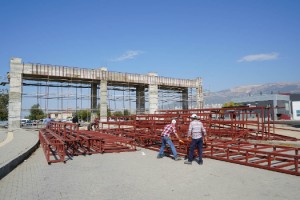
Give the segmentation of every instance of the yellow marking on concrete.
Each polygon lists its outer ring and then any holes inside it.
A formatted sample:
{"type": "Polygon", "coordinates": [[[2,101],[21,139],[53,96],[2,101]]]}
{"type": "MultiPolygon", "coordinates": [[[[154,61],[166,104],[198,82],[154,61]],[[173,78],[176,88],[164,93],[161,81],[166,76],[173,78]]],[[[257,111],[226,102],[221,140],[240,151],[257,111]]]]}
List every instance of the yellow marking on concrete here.
{"type": "Polygon", "coordinates": [[[8,132],[7,135],[6,139],[2,142],[0,143],[0,147],[1,147],[7,144],[13,140],[14,136],[13,137],[13,132],[8,132]]]}

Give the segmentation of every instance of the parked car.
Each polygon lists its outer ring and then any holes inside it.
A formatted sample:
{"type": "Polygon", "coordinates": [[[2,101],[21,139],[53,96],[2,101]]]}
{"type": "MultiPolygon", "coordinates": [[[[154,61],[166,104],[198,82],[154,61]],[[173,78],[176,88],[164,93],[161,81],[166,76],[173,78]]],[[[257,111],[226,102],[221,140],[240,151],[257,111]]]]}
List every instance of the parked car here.
{"type": "Polygon", "coordinates": [[[32,120],[28,119],[21,119],[21,126],[31,126],[36,125],[36,122],[32,120]]]}
{"type": "Polygon", "coordinates": [[[60,122],[67,122],[72,123],[72,118],[67,118],[69,119],[61,119],[60,122]]]}
{"type": "Polygon", "coordinates": [[[0,127],[8,128],[8,121],[0,121],[0,127]]]}
{"type": "Polygon", "coordinates": [[[32,126],[33,125],[33,121],[31,120],[29,120],[26,122],[26,126],[32,126]]]}
{"type": "Polygon", "coordinates": [[[30,120],[28,119],[21,119],[21,126],[26,126],[28,121],[30,120]]]}

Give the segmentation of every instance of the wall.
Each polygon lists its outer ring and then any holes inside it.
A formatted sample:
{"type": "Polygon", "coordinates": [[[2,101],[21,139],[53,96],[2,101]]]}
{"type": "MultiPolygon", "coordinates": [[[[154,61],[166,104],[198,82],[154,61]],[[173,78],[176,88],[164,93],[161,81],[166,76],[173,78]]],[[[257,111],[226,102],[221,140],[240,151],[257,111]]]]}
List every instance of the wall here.
{"type": "Polygon", "coordinates": [[[292,109],[293,116],[293,120],[300,120],[300,101],[296,101],[292,102],[293,111],[292,109]]]}

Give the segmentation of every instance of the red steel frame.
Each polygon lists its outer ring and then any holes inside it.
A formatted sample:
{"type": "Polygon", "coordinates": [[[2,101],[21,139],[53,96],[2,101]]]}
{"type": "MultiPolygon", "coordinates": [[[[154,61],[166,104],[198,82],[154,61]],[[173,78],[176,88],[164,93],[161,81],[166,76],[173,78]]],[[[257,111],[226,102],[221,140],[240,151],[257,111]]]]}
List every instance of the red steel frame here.
{"type": "Polygon", "coordinates": [[[48,164],[56,162],[64,162],[65,160],[65,152],[64,143],[62,139],[55,134],[55,133],[48,129],[41,129],[39,132],[39,136],[41,146],[42,144],[43,151],[47,160],[48,164]]]}
{"type": "MultiPolygon", "coordinates": [[[[40,130],[40,138],[46,158],[48,162],[58,162],[62,161],[63,153],[62,146],[67,154],[72,155],[112,152],[132,151],[136,150],[136,145],[142,147],[158,151],[161,144],[161,139],[160,135],[165,125],[169,123],[173,119],[177,120],[176,126],[178,134],[185,143],[179,143],[178,138],[172,138],[174,144],[179,154],[186,157],[189,147],[189,140],[185,139],[187,135],[188,127],[191,120],[189,116],[193,113],[198,115],[206,128],[208,135],[208,140],[203,149],[203,156],[209,158],[275,171],[299,176],[299,148],[293,147],[263,144],[256,144],[248,142],[257,140],[260,143],[264,140],[274,140],[295,141],[299,140],[293,137],[283,136],[275,133],[274,125],[270,118],[270,107],[235,107],[233,108],[203,109],[185,110],[170,110],[160,111],[151,115],[138,115],[118,117],[110,117],[110,121],[101,123],[98,130],[94,131],[89,131],[79,130],[75,124],[54,122],[50,123],[47,129],[40,130]],[[50,159],[50,155],[53,150],[56,155],[61,155],[59,160],[50,159]]],[[[170,152],[170,149],[166,148],[166,153],[170,152]]]]}
{"type": "Polygon", "coordinates": [[[203,153],[204,157],[225,161],[245,165],[265,169],[273,171],[285,173],[300,176],[299,167],[300,155],[298,154],[299,148],[290,147],[284,146],[277,146],[262,144],[252,144],[244,142],[242,143],[237,143],[227,144],[221,141],[218,142],[214,141],[209,141],[204,149],[203,153]]]}
{"type": "Polygon", "coordinates": [[[134,139],[101,133],[97,131],[91,131],[79,130],[77,125],[72,123],[50,122],[45,129],[40,129],[39,134],[40,142],[44,152],[48,164],[56,162],[66,162],[66,156],[70,157],[83,154],[105,153],[110,152],[116,152],[135,151],[136,147],[134,139]]]}
{"type": "MultiPolygon", "coordinates": [[[[208,133],[208,141],[205,146],[203,156],[214,159],[255,167],[299,176],[299,156],[298,154],[299,148],[284,146],[261,144],[254,144],[247,141],[257,140],[259,143],[264,140],[272,140],[297,141],[298,139],[292,137],[284,136],[275,133],[274,125],[270,118],[270,107],[235,107],[233,108],[203,109],[189,110],[172,110],[160,111],[152,115],[139,115],[119,118],[117,117],[112,118],[114,121],[107,122],[102,124],[102,131],[111,134],[117,133],[125,137],[134,138],[138,146],[158,151],[159,150],[161,141],[160,134],[164,126],[169,123],[173,119],[177,119],[176,127],[178,132],[185,144],[179,143],[178,139],[172,138],[174,144],[179,154],[186,156],[189,149],[189,141],[185,139],[187,135],[188,126],[191,120],[190,117],[193,112],[200,117],[208,133]],[[103,128],[106,124],[107,129],[103,128]]],[[[165,150],[170,153],[170,148],[165,150]]]]}

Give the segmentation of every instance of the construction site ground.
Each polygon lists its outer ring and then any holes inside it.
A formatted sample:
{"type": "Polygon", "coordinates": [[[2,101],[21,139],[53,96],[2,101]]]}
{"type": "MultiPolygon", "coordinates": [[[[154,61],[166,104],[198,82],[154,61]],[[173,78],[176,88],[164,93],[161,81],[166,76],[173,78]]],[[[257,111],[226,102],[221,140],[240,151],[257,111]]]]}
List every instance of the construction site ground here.
{"type": "MultiPolygon", "coordinates": [[[[122,199],[126,200],[139,199],[147,200],[160,199],[221,199],[226,200],[245,199],[262,199],[267,200],[298,199],[300,195],[300,177],[221,161],[206,158],[203,165],[199,165],[195,162],[191,165],[184,165],[184,159],[176,161],[168,157],[157,159],[157,152],[141,148],[134,152],[112,153],[76,156],[65,163],[54,163],[48,166],[41,147],[37,147],[30,157],[23,156],[23,162],[0,180],[0,200],[18,199],[22,200],[47,199],[87,199],[122,199]]],[[[38,140],[37,131],[20,129],[14,132],[12,136],[6,133],[5,129],[0,131],[3,139],[0,144],[0,155],[1,171],[15,159],[21,156],[35,145],[38,140]]],[[[281,130],[282,134],[300,138],[300,131],[281,130]]]]}

